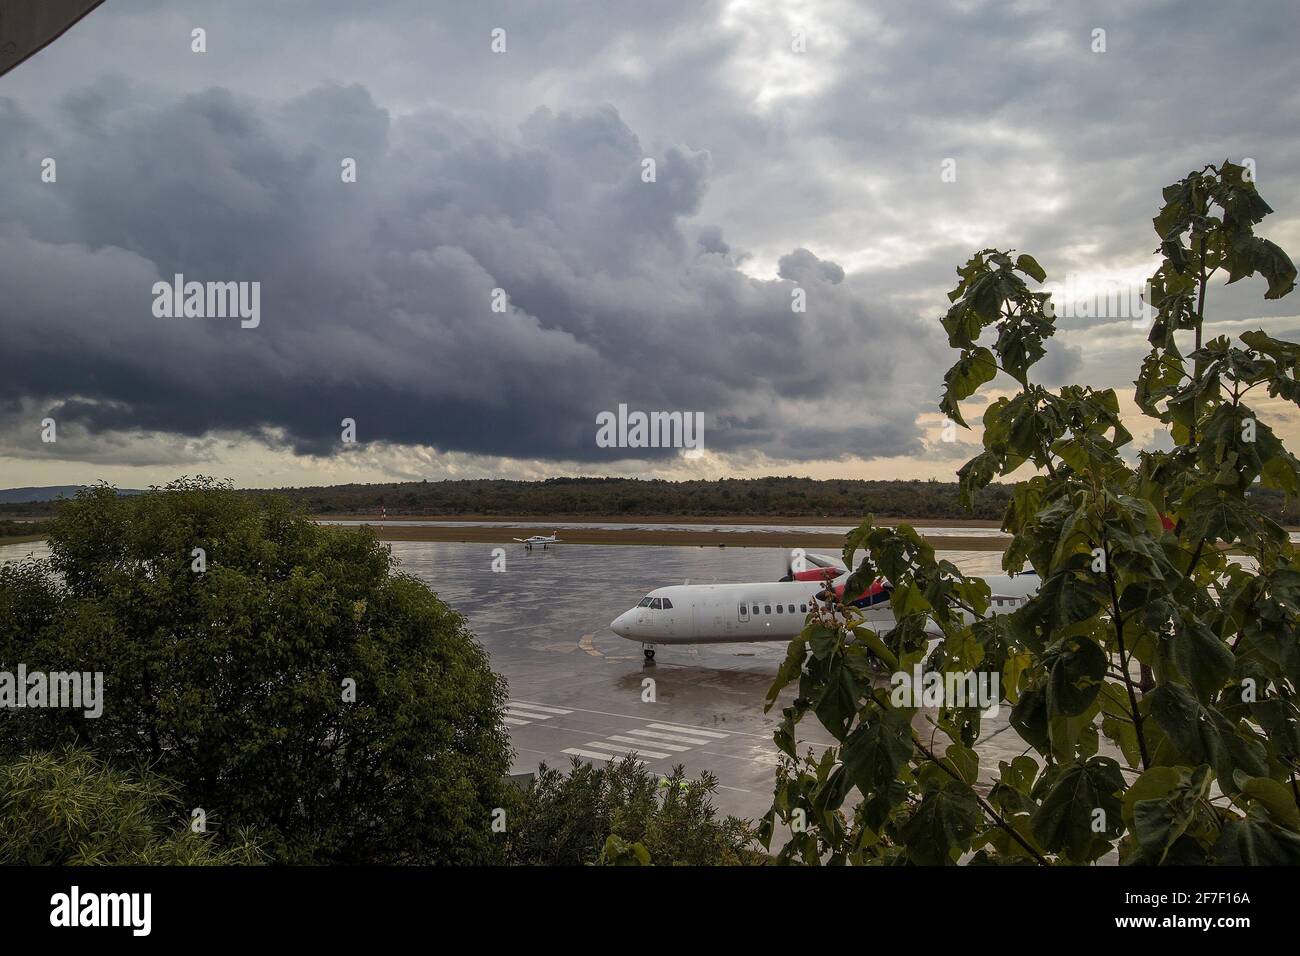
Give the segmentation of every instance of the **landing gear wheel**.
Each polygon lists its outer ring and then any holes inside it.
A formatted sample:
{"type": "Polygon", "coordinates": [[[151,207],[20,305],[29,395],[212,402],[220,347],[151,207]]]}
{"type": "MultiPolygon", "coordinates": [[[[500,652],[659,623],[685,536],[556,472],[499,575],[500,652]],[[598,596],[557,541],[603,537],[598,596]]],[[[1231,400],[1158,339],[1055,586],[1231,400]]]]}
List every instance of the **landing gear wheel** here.
{"type": "Polygon", "coordinates": [[[655,655],[655,650],[653,646],[643,645],[643,651],[646,662],[653,662],[655,655]]]}

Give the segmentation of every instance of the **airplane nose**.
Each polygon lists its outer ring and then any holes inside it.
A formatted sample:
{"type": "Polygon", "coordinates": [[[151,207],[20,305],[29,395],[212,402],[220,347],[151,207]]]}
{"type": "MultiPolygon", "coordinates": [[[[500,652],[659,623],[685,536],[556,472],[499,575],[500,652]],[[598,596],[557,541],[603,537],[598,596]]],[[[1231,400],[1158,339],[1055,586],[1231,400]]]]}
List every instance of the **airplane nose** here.
{"type": "Polygon", "coordinates": [[[611,622],[610,627],[613,632],[621,637],[630,637],[633,623],[633,614],[630,610],[620,615],[611,622]]]}

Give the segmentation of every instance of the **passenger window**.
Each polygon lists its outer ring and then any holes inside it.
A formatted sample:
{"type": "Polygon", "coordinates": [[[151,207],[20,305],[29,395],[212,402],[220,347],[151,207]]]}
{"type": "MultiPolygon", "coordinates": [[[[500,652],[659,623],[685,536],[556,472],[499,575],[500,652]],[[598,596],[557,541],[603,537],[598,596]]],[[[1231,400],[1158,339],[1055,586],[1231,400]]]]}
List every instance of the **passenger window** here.
{"type": "Polygon", "coordinates": [[[788,609],[789,613],[795,613],[795,605],[793,604],[789,604],[788,609]]]}
{"type": "Polygon", "coordinates": [[[656,598],[651,601],[650,608],[653,609],[662,609],[662,604],[661,599],[656,598]]]}
{"type": "Polygon", "coordinates": [[[772,614],[772,609],[770,605],[764,605],[764,614],[772,614]]]}
{"type": "Polygon", "coordinates": [[[780,614],[784,612],[784,608],[783,606],[778,604],[776,607],[776,611],[779,615],[780,614]]]}
{"type": "Polygon", "coordinates": [[[800,613],[807,614],[807,604],[802,604],[801,602],[800,606],[800,613]]]}
{"type": "Polygon", "coordinates": [[[752,612],[755,616],[760,613],[760,607],[756,604],[752,606],[752,612]]]}
{"type": "Polygon", "coordinates": [[[663,602],[663,609],[672,609],[673,605],[670,599],[664,597],[663,602]]]}

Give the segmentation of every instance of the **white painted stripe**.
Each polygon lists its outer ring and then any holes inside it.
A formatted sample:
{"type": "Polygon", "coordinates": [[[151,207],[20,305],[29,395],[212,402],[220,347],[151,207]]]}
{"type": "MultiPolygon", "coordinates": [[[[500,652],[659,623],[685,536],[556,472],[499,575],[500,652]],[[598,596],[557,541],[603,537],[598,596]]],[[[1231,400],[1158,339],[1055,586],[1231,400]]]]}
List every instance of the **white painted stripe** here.
{"type": "Polygon", "coordinates": [[[553,715],[530,712],[511,707],[505,708],[505,713],[510,716],[528,718],[535,720],[546,720],[551,719],[553,715]]]}
{"type": "MultiPolygon", "coordinates": [[[[637,747],[633,749],[637,756],[641,756],[655,758],[667,758],[671,754],[647,750],[637,747]]],[[[609,741],[593,741],[588,743],[584,746],[591,747],[607,747],[611,746],[609,741]]],[[[610,748],[614,750],[619,748],[610,748]]]]}
{"type": "Polygon", "coordinates": [[[697,745],[701,745],[711,743],[708,739],[692,738],[655,731],[637,729],[628,731],[628,733],[637,736],[648,737],[681,743],[697,745]]]}
{"type": "MultiPolygon", "coordinates": [[[[646,720],[644,713],[633,714],[617,713],[576,707],[571,710],[579,713],[613,717],[621,719],[642,721],[646,720]]],[[[770,733],[762,734],[736,730],[731,732],[734,736],[742,736],[770,742],[772,738],[770,733]]],[[[520,625],[515,628],[506,628],[512,630],[524,630],[529,629],[531,625],[520,625]]],[[[833,740],[818,746],[837,746],[833,740]]],[[[695,732],[695,728],[690,728],[691,732],[695,732]]]]}
{"type": "Polygon", "coordinates": [[[523,701],[509,700],[507,706],[515,706],[542,712],[560,715],[567,715],[573,712],[570,710],[557,708],[535,704],[523,701]]]}
{"type": "Polygon", "coordinates": [[[568,748],[562,751],[565,754],[602,760],[614,760],[613,755],[576,748],[568,748]]]}
{"type": "MultiPolygon", "coordinates": [[[[690,750],[689,747],[655,741],[653,745],[662,749],[677,752],[686,752],[690,750]]],[[[633,737],[629,737],[614,735],[609,735],[608,739],[614,741],[625,744],[641,744],[643,741],[633,737]]]]}
{"type": "Polygon", "coordinates": [[[508,716],[504,718],[504,722],[511,725],[521,726],[531,723],[531,721],[516,719],[508,716]]]}
{"type": "Polygon", "coordinates": [[[698,736],[708,737],[715,739],[724,739],[730,735],[723,733],[713,732],[678,726],[656,723],[652,723],[647,726],[653,729],[698,736]]]}

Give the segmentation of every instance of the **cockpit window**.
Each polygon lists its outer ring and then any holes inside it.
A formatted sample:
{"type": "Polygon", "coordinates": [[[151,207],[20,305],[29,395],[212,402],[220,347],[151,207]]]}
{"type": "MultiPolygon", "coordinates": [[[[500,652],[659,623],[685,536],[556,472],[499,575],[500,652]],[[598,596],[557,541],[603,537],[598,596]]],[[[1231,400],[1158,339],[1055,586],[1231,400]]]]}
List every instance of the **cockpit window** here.
{"type": "Polygon", "coordinates": [[[660,598],[655,598],[651,601],[650,608],[653,609],[662,609],[662,602],[660,598]]]}
{"type": "Polygon", "coordinates": [[[662,598],[663,609],[672,609],[673,605],[670,599],[666,598],[662,598]]]}
{"type": "Polygon", "coordinates": [[[652,599],[646,596],[640,603],[639,601],[638,607],[649,607],[652,599]]]}

